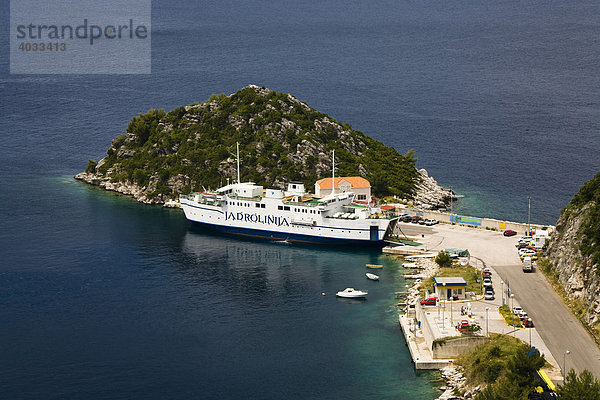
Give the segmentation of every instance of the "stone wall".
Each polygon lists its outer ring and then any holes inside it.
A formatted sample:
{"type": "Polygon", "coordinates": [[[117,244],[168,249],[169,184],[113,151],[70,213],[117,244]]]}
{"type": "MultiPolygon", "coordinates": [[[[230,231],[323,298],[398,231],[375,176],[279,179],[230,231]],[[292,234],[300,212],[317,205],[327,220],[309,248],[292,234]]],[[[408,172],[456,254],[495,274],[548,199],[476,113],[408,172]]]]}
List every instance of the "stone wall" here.
{"type": "Polygon", "coordinates": [[[433,359],[442,359],[455,358],[470,351],[470,350],[489,341],[489,337],[485,336],[467,336],[463,337],[451,339],[443,341],[434,342],[432,347],[433,359]]]}
{"type": "Polygon", "coordinates": [[[425,311],[418,301],[415,305],[416,318],[415,319],[421,323],[421,328],[428,348],[431,350],[435,336],[429,324],[429,319],[424,315],[425,311]]]}

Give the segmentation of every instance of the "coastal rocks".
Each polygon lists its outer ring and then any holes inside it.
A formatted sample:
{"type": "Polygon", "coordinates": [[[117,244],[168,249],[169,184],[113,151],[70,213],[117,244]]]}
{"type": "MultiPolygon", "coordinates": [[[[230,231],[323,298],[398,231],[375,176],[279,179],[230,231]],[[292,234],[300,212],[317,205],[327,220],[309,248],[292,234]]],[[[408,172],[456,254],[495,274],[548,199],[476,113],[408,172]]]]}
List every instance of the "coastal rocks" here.
{"type": "Polygon", "coordinates": [[[433,177],[430,177],[425,169],[419,169],[420,181],[416,187],[416,192],[414,200],[415,205],[420,208],[429,210],[444,209],[450,204],[451,199],[456,199],[455,194],[449,189],[441,187],[433,177]]]}
{"type": "MultiPolygon", "coordinates": [[[[425,258],[419,258],[414,261],[415,269],[420,269],[420,274],[423,278],[427,278],[432,277],[436,274],[439,269],[438,265],[431,259],[425,258]]],[[[413,304],[421,297],[422,293],[422,287],[421,289],[422,279],[415,279],[412,283],[407,290],[407,304],[413,304]]]]}
{"type": "Polygon", "coordinates": [[[592,327],[600,322],[600,276],[597,270],[597,266],[593,264],[591,257],[584,256],[579,249],[582,242],[581,225],[589,216],[592,204],[587,204],[575,213],[564,214],[559,219],[548,250],[548,256],[554,271],[558,272],[558,281],[571,299],[579,299],[588,307],[583,319],[592,327]]]}
{"type": "Polygon", "coordinates": [[[464,372],[463,367],[451,365],[441,369],[441,374],[446,383],[446,386],[442,387],[443,393],[437,400],[455,400],[472,399],[483,389],[479,386],[470,389],[466,384],[466,379],[463,373],[464,372]]]}
{"type": "Polygon", "coordinates": [[[134,197],[138,201],[147,204],[161,204],[170,199],[162,198],[162,196],[153,198],[147,197],[146,188],[140,187],[138,185],[123,181],[113,182],[109,177],[105,177],[97,174],[83,172],[76,175],[75,179],[103,188],[103,189],[116,192],[134,197]]]}

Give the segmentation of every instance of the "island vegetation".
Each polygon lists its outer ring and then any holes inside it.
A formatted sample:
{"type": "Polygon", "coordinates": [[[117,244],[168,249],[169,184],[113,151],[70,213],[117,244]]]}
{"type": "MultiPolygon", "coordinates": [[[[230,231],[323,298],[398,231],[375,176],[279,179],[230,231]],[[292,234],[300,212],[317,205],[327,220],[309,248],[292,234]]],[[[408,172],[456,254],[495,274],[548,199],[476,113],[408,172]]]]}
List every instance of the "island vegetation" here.
{"type": "Polygon", "coordinates": [[[310,189],[317,179],[331,176],[331,151],[335,150],[336,176],[362,176],[371,182],[374,195],[381,197],[390,195],[408,199],[413,198],[420,175],[415,167],[416,159],[412,150],[403,154],[335,119],[312,108],[290,95],[255,86],[248,86],[231,95],[214,95],[204,102],[176,108],[168,112],[154,109],[132,118],[125,132],[114,139],[103,159],[99,161],[89,160],[85,173],[79,174],[76,178],[114,190],[132,194],[146,202],[163,202],[182,193],[220,187],[236,177],[236,142],[240,143],[241,179],[264,185],[279,185],[291,181],[301,181],[310,189]],[[128,190],[115,189],[119,184],[127,186],[128,190]]]}

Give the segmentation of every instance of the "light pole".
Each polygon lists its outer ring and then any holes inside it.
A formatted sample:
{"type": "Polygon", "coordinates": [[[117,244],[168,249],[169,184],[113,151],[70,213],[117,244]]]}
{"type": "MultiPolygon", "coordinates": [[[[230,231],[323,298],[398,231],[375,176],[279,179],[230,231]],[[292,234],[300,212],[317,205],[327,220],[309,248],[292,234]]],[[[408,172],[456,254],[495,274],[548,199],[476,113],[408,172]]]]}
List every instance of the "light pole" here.
{"type": "Polygon", "coordinates": [[[511,293],[510,296],[511,300],[510,304],[511,320],[513,328],[513,336],[515,337],[515,330],[514,316],[515,318],[513,311],[514,298],[514,294],[511,293]]]}
{"type": "Polygon", "coordinates": [[[570,354],[571,353],[570,350],[566,350],[563,357],[563,384],[566,378],[566,356],[570,354]]]}
{"type": "Polygon", "coordinates": [[[502,306],[506,305],[504,303],[504,281],[501,281],[502,289],[502,306]]]}
{"type": "Polygon", "coordinates": [[[442,327],[444,330],[445,326],[445,308],[446,302],[445,300],[443,304],[442,321],[442,327]]]}
{"type": "Polygon", "coordinates": [[[529,333],[529,343],[531,349],[531,331],[532,327],[530,326],[528,327],[529,333]]]}
{"type": "Polygon", "coordinates": [[[530,228],[530,218],[531,202],[531,198],[532,197],[528,196],[528,235],[529,235],[531,231],[530,228]]]}
{"type": "Polygon", "coordinates": [[[452,186],[450,186],[450,205],[451,209],[450,216],[450,223],[453,224],[453,218],[452,220],[453,210],[453,193],[452,186]]]}
{"type": "Polygon", "coordinates": [[[488,317],[488,313],[489,307],[487,307],[485,308],[486,314],[486,335],[489,336],[489,332],[488,317]]]}

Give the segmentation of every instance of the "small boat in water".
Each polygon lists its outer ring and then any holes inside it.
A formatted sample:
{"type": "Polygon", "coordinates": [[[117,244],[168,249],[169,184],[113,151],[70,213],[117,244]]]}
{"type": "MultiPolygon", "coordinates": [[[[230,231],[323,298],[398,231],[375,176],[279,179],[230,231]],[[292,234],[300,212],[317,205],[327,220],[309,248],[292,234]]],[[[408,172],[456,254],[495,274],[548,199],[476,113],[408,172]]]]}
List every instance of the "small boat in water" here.
{"type": "Polygon", "coordinates": [[[382,269],[383,267],[383,265],[373,264],[366,264],[366,267],[372,269],[382,269]]]}
{"type": "Polygon", "coordinates": [[[371,273],[366,273],[366,277],[371,280],[379,280],[379,276],[371,273]]]}
{"type": "Polygon", "coordinates": [[[356,290],[353,288],[347,288],[344,290],[336,293],[336,296],[346,298],[364,298],[368,295],[368,291],[364,290],[356,290]]]}

